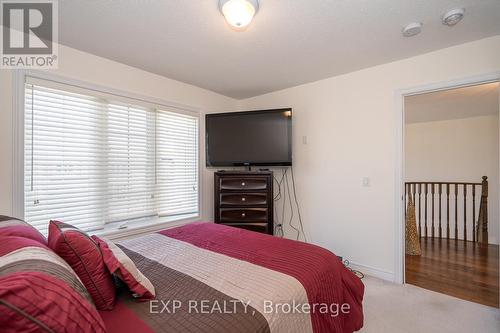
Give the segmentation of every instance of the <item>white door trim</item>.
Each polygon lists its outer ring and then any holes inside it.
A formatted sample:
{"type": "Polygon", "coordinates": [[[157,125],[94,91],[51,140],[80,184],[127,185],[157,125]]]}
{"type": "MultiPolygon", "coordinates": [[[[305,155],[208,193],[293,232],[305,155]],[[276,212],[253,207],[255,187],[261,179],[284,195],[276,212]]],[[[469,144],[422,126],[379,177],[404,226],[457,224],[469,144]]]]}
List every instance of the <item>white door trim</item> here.
{"type": "Polygon", "coordinates": [[[395,145],[396,153],[395,180],[395,270],[394,279],[396,283],[404,284],[405,279],[405,259],[404,255],[405,243],[404,212],[403,202],[404,190],[405,168],[404,133],[405,121],[404,98],[408,96],[457,88],[500,81],[500,72],[496,72],[486,74],[448,81],[419,86],[395,91],[395,117],[396,129],[395,133],[396,139],[395,145]]]}

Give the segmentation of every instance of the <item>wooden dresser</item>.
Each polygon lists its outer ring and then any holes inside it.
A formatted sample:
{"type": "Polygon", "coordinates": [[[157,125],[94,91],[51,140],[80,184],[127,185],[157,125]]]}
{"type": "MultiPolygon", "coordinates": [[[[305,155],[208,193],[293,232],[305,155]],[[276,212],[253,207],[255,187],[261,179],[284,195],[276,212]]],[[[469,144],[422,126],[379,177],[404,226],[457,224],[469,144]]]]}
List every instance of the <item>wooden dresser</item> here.
{"type": "Polygon", "coordinates": [[[218,223],[272,235],[274,233],[273,212],[273,175],[272,171],[251,172],[235,171],[220,171],[214,173],[214,211],[215,223],[218,223]]]}

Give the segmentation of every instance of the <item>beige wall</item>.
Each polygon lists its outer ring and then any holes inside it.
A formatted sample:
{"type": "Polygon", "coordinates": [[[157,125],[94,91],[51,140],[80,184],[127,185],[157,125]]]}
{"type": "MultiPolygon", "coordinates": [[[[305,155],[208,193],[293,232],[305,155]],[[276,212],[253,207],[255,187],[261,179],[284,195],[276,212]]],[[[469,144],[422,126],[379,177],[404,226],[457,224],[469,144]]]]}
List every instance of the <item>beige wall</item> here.
{"type": "MultiPolygon", "coordinates": [[[[482,176],[487,175],[491,184],[498,184],[499,168],[499,130],[498,115],[416,123],[406,125],[405,156],[405,175],[407,181],[421,181],[480,182],[482,176]]],[[[498,186],[489,186],[489,242],[498,244],[499,202],[498,197],[498,186]]],[[[472,215],[471,198],[471,189],[469,188],[468,196],[469,204],[467,208],[469,222],[467,226],[471,226],[472,215]]],[[[463,222],[463,200],[458,199],[458,220],[463,222]]],[[[463,224],[459,223],[459,235],[463,233],[463,224]]],[[[454,211],[452,209],[449,220],[454,221],[454,211]]],[[[443,207],[443,221],[445,221],[446,209],[443,207]]],[[[477,207],[479,207],[479,192],[476,197],[477,207]]],[[[468,231],[468,239],[472,238],[472,230],[468,231]]],[[[436,210],[439,203],[436,199],[436,210]]]]}
{"type": "Polygon", "coordinates": [[[396,267],[395,238],[396,223],[402,223],[396,217],[395,189],[396,157],[396,118],[395,95],[397,90],[500,71],[500,35],[407,59],[303,85],[241,101],[240,109],[283,107],[294,107],[294,166],[306,232],[312,242],[323,246],[363,266],[365,270],[387,278],[393,276],[396,267]],[[365,175],[371,179],[371,187],[362,187],[362,179],[365,175]],[[302,136],[307,136],[307,145],[302,144],[302,136]]]}
{"type": "MultiPolygon", "coordinates": [[[[201,110],[201,116],[200,121],[201,133],[204,133],[204,112],[222,111],[234,109],[235,100],[204,89],[160,76],[64,46],[59,47],[59,69],[52,72],[60,76],[136,94],[147,96],[196,108],[201,110]]],[[[7,70],[0,70],[0,155],[2,159],[0,166],[0,214],[11,214],[12,210],[12,125],[12,72],[7,70]]],[[[204,219],[211,217],[212,203],[206,200],[211,200],[212,189],[210,185],[205,185],[202,181],[202,214],[204,219]]],[[[202,180],[210,179],[206,170],[203,167],[202,180]]],[[[204,147],[204,135],[200,135],[200,147],[204,147]]],[[[204,149],[201,149],[201,160],[204,161],[204,149]]]]}

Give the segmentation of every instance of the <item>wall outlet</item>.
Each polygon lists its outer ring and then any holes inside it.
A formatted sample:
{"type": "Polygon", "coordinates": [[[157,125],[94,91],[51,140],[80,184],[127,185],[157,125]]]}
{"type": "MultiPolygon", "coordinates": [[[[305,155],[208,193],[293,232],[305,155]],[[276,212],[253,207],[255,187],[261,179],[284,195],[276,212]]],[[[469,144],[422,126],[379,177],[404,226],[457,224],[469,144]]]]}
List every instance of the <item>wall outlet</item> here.
{"type": "Polygon", "coordinates": [[[302,144],[307,145],[308,141],[307,138],[307,136],[302,136],[302,144]]]}

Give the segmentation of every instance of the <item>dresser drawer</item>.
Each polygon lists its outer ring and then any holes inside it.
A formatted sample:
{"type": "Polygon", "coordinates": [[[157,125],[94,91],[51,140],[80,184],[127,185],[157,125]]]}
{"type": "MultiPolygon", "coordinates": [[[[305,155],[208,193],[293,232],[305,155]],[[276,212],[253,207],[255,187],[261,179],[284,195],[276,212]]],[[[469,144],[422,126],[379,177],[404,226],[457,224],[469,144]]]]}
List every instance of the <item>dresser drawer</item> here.
{"type": "Polygon", "coordinates": [[[223,190],[266,190],[268,186],[266,178],[254,178],[247,177],[243,178],[220,178],[220,189],[223,190]]]}
{"type": "Polygon", "coordinates": [[[268,216],[268,212],[267,208],[220,208],[220,221],[223,222],[267,222],[269,217],[268,216]]]}
{"type": "Polygon", "coordinates": [[[269,224],[267,223],[222,223],[223,225],[235,227],[252,231],[263,233],[267,233],[267,234],[271,233],[269,229],[269,224]]]}
{"type": "Polygon", "coordinates": [[[267,193],[221,193],[220,202],[221,206],[250,206],[267,205],[267,193]]]}

